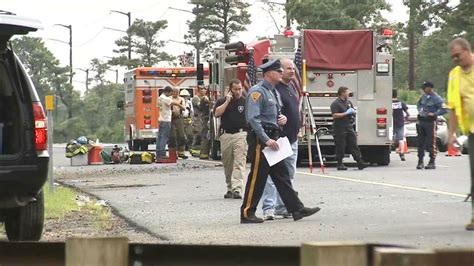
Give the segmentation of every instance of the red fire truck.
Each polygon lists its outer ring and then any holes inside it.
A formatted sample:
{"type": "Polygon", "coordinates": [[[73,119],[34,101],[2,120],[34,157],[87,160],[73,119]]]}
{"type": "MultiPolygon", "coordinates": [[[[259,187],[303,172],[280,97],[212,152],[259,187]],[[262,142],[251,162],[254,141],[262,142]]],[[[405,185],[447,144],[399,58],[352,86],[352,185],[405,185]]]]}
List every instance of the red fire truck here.
{"type": "Polygon", "coordinates": [[[199,77],[196,67],[166,67],[162,68],[150,67],[140,67],[127,72],[124,77],[125,93],[125,100],[123,104],[123,108],[125,113],[125,119],[124,134],[130,150],[140,150],[144,151],[148,149],[148,145],[156,142],[156,136],[158,129],[159,110],[157,106],[157,99],[163,89],[167,86],[178,87],[182,90],[188,90],[192,98],[197,88],[197,80],[200,79],[206,80],[209,73],[207,68],[203,69],[202,77],[199,77]]]}

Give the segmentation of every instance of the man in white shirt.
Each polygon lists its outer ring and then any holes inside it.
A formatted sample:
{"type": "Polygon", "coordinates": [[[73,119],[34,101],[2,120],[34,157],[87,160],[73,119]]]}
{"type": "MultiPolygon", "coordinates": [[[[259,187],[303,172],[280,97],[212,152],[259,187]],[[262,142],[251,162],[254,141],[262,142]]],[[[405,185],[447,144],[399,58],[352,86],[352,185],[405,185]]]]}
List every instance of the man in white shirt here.
{"type": "Polygon", "coordinates": [[[171,124],[172,116],[171,107],[173,104],[171,97],[172,92],[172,88],[170,86],[166,86],[161,94],[158,98],[157,104],[159,109],[159,128],[156,139],[156,159],[167,159],[166,152],[166,144],[167,144],[171,128],[171,124]]]}

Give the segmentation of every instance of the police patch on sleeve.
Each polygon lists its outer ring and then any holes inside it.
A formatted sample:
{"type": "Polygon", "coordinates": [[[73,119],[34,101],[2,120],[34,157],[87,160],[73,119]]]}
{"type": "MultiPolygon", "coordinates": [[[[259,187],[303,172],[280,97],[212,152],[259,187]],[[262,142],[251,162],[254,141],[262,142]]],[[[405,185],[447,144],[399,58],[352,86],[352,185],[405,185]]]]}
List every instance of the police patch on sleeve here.
{"type": "Polygon", "coordinates": [[[259,92],[253,92],[251,95],[251,97],[254,103],[256,103],[261,96],[261,93],[259,92]]]}

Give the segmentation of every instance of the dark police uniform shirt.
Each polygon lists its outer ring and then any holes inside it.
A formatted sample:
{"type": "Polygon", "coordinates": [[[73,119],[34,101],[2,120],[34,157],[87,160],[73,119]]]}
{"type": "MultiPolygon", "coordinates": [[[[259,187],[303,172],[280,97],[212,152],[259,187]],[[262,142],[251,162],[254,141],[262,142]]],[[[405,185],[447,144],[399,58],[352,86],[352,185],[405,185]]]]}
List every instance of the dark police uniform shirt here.
{"type": "Polygon", "coordinates": [[[408,110],[408,108],[406,104],[402,102],[397,99],[393,99],[392,101],[393,117],[393,123],[394,127],[399,128],[404,127],[404,112],[408,110]]]}
{"type": "MultiPolygon", "coordinates": [[[[341,98],[337,98],[331,105],[330,107],[332,114],[337,113],[342,113],[346,112],[349,108],[355,108],[350,100],[343,101],[341,98]]],[[[349,115],[341,118],[335,119],[334,120],[333,126],[339,128],[341,128],[352,127],[354,122],[354,115],[349,115]]]]}
{"type": "Polygon", "coordinates": [[[287,123],[283,127],[283,131],[288,138],[290,143],[294,143],[297,139],[298,131],[299,133],[300,121],[299,97],[291,84],[286,84],[281,82],[275,86],[278,93],[281,107],[281,113],[287,117],[287,123]]]}
{"type": "Polygon", "coordinates": [[[423,94],[419,101],[418,100],[417,106],[419,117],[423,119],[435,120],[437,116],[447,113],[447,109],[444,107],[443,100],[436,92],[432,92],[431,94],[423,94]],[[428,113],[434,113],[434,117],[429,118],[428,113]]]}
{"type": "Polygon", "coordinates": [[[263,143],[265,143],[271,138],[264,132],[263,124],[278,128],[277,120],[278,108],[276,98],[272,92],[275,89],[274,86],[265,80],[263,80],[251,88],[247,94],[246,105],[246,119],[250,128],[263,143]]]}
{"type": "MultiPolygon", "coordinates": [[[[245,109],[246,101],[244,97],[240,97],[239,99],[232,99],[229,103],[221,118],[221,128],[225,130],[229,130],[229,131],[241,129],[247,129],[247,125],[245,115],[245,109]]],[[[215,105],[214,109],[220,106],[225,102],[226,98],[225,97],[218,100],[215,105]]]]}

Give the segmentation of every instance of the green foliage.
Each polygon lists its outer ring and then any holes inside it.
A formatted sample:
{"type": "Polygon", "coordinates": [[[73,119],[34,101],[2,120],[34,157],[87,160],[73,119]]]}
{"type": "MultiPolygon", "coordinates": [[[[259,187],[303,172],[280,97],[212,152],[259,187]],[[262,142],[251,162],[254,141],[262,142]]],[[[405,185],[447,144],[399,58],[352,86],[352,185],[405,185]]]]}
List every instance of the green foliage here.
{"type": "Polygon", "coordinates": [[[418,101],[422,95],[422,91],[420,90],[413,90],[403,89],[399,89],[398,92],[398,99],[403,102],[407,104],[413,104],[411,105],[417,104],[418,101]]]}
{"type": "Polygon", "coordinates": [[[473,46],[474,44],[474,1],[470,0],[460,0],[458,5],[449,13],[445,13],[443,17],[446,21],[447,26],[457,33],[457,35],[462,36],[468,40],[473,46]]]}
{"type": "Polygon", "coordinates": [[[188,33],[185,37],[187,42],[191,44],[195,44],[198,37],[201,43],[200,49],[216,43],[229,43],[232,37],[238,33],[246,30],[246,25],[250,24],[250,15],[248,11],[249,4],[241,0],[192,0],[189,2],[195,6],[192,11],[195,15],[195,20],[190,22],[188,20],[189,29],[188,33]]]}
{"type": "Polygon", "coordinates": [[[67,142],[70,140],[75,139],[80,136],[88,136],[90,132],[87,127],[86,122],[80,117],[73,117],[72,119],[68,119],[60,123],[56,123],[54,126],[54,133],[53,138],[56,143],[62,143],[67,142]]]}
{"type": "Polygon", "coordinates": [[[50,193],[49,186],[48,184],[44,186],[45,206],[45,219],[59,218],[59,219],[63,218],[69,212],[76,211],[80,210],[75,200],[76,196],[75,191],[69,188],[65,187],[58,186],[54,187],[54,193],[50,193]]]}
{"type": "Polygon", "coordinates": [[[67,109],[68,118],[72,118],[75,99],[78,95],[78,92],[74,90],[71,84],[69,84],[69,67],[63,67],[59,66],[59,61],[46,47],[42,39],[32,37],[24,36],[20,38],[12,40],[12,46],[27,70],[28,74],[32,77],[33,82],[38,92],[40,98],[43,102],[45,94],[53,93],[60,98],[61,101],[67,109]]]}
{"type": "Polygon", "coordinates": [[[152,66],[161,61],[172,61],[174,58],[165,52],[161,51],[165,44],[165,42],[158,39],[159,32],[167,27],[167,20],[159,20],[154,22],[150,21],[145,21],[137,18],[127,31],[128,35],[116,40],[116,44],[119,48],[113,52],[121,54],[109,61],[109,64],[127,66],[125,67],[132,68],[137,67],[141,65],[146,66],[152,66]],[[129,38],[131,38],[131,48],[133,52],[139,56],[139,58],[132,58],[132,60],[128,60],[127,54],[128,52],[129,38]]]}
{"type": "Polygon", "coordinates": [[[289,18],[297,21],[301,29],[324,29],[328,30],[343,29],[351,29],[373,27],[385,21],[381,14],[381,10],[390,10],[390,5],[385,0],[365,1],[339,0],[307,0],[305,1],[288,1],[286,8],[289,18]]]}

